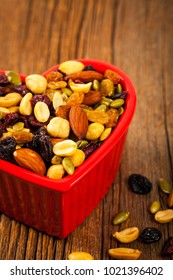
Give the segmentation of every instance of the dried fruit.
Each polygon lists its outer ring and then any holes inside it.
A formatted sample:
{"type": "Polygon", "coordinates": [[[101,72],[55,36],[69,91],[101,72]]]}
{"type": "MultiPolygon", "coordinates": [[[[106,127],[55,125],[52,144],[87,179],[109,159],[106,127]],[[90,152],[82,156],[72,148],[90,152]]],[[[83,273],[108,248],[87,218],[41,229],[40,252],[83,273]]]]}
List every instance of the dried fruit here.
{"type": "Polygon", "coordinates": [[[94,260],[93,256],[90,254],[86,252],[73,252],[68,255],[68,260],[94,260]]]}
{"type": "Polygon", "coordinates": [[[150,206],[150,213],[155,214],[158,210],[159,212],[159,210],[161,206],[160,201],[153,201],[150,206]]]}
{"type": "Polygon", "coordinates": [[[121,248],[117,248],[109,249],[108,252],[111,257],[115,259],[124,260],[134,260],[139,259],[140,255],[141,256],[142,253],[143,252],[137,249],[128,248],[120,247],[121,248]]]}
{"type": "Polygon", "coordinates": [[[163,256],[169,256],[173,255],[173,237],[170,236],[165,242],[162,249],[161,254],[163,256]]]}
{"type": "Polygon", "coordinates": [[[169,193],[173,190],[172,187],[165,179],[161,178],[160,178],[158,182],[159,184],[160,189],[165,193],[169,193]]]}
{"type": "Polygon", "coordinates": [[[150,182],[148,178],[140,174],[131,174],[129,177],[129,184],[131,188],[132,191],[139,194],[147,194],[151,191],[152,187],[152,183],[150,182]]]}
{"type": "Polygon", "coordinates": [[[90,111],[92,110],[87,110],[86,112],[88,120],[94,123],[94,122],[97,123],[103,124],[107,123],[110,119],[107,113],[105,112],[94,110],[90,111]]]}
{"type": "Polygon", "coordinates": [[[130,214],[129,211],[123,211],[119,213],[114,217],[113,221],[113,225],[117,225],[125,221],[126,221],[130,214]]]}
{"type": "Polygon", "coordinates": [[[1,140],[0,141],[0,159],[3,159],[8,161],[12,161],[13,157],[13,152],[15,151],[16,145],[17,144],[14,138],[12,137],[7,137],[1,140]]]}
{"type": "Polygon", "coordinates": [[[141,241],[148,244],[159,241],[162,238],[162,234],[160,230],[156,228],[152,227],[148,227],[146,228],[140,233],[139,237],[141,241]]]}
{"type": "Polygon", "coordinates": [[[121,78],[119,74],[109,69],[107,69],[104,74],[104,78],[109,79],[115,84],[118,84],[119,83],[121,78]]]}
{"type": "Polygon", "coordinates": [[[104,79],[101,81],[101,85],[100,89],[102,96],[112,96],[114,94],[115,86],[114,88],[114,83],[109,79],[104,79]]]}
{"type": "Polygon", "coordinates": [[[162,223],[170,223],[168,222],[172,221],[173,217],[173,210],[171,209],[165,209],[167,210],[158,211],[155,215],[154,217],[157,222],[162,223]]]}
{"type": "Polygon", "coordinates": [[[73,132],[78,138],[78,139],[82,139],[86,136],[88,129],[88,119],[86,114],[84,110],[79,106],[72,106],[69,113],[69,120],[71,128],[73,132]]]}
{"type": "Polygon", "coordinates": [[[108,112],[106,112],[109,118],[109,120],[110,121],[106,122],[105,126],[109,128],[111,128],[115,127],[118,121],[119,116],[119,112],[115,109],[113,108],[111,108],[106,111],[108,112]]]}
{"type": "Polygon", "coordinates": [[[138,238],[139,234],[139,229],[136,227],[129,227],[131,228],[127,228],[119,232],[115,232],[113,235],[113,237],[114,237],[120,241],[122,243],[128,243],[132,242],[138,238]]]}
{"type": "Polygon", "coordinates": [[[75,93],[71,94],[66,103],[66,105],[71,106],[76,105],[80,105],[83,101],[84,97],[84,93],[82,92],[73,92],[75,93]]]}
{"type": "Polygon", "coordinates": [[[19,165],[24,168],[39,174],[42,175],[44,175],[46,172],[46,167],[44,162],[40,155],[36,152],[30,149],[26,148],[22,148],[17,150],[13,153],[14,158],[19,165]]]}

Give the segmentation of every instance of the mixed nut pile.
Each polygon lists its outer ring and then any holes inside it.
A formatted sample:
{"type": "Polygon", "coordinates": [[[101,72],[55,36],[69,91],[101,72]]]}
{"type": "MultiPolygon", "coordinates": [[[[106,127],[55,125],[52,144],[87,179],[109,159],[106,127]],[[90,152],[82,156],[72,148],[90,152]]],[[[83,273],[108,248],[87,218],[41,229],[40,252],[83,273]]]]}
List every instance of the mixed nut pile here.
{"type": "Polygon", "coordinates": [[[128,92],[123,89],[121,82],[121,77],[115,72],[109,69],[102,73],[98,72],[90,65],[86,66],[81,62],[72,60],[61,63],[57,69],[48,73],[45,77],[38,74],[34,74],[28,75],[23,82],[20,76],[11,70],[0,74],[0,158],[16,164],[26,169],[53,179],[60,179],[68,175],[72,175],[77,167],[83,163],[103,142],[111,133],[124,110],[125,99],[128,92]]]}

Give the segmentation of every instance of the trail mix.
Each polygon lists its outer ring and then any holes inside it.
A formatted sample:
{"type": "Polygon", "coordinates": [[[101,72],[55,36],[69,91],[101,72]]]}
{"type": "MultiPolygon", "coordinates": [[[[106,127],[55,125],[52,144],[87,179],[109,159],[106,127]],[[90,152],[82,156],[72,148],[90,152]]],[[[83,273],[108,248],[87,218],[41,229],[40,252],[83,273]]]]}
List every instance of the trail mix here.
{"type": "Polygon", "coordinates": [[[23,82],[18,74],[12,71],[8,71],[0,74],[0,158],[16,164],[33,172],[55,179],[60,179],[68,175],[74,174],[76,167],[80,166],[105,140],[112,132],[124,110],[124,106],[127,93],[123,88],[120,75],[108,68],[103,74],[95,70],[92,65],[85,66],[82,62],[76,61],[67,61],[60,64],[58,69],[50,72],[44,77],[38,74],[32,74],[27,76],[23,82]]]}

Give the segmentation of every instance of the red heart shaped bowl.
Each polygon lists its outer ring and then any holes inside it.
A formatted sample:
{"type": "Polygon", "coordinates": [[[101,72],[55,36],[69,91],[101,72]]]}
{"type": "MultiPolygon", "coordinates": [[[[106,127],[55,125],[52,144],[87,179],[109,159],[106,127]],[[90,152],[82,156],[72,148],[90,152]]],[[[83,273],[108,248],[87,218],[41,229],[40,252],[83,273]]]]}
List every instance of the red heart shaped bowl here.
{"type": "MultiPolygon", "coordinates": [[[[80,225],[104,197],[110,188],[116,176],[120,163],[121,156],[123,149],[128,129],[134,115],[136,104],[136,95],[134,87],[128,76],[118,68],[112,65],[102,61],[82,59],[78,59],[85,65],[92,65],[98,71],[102,73],[108,68],[118,73],[122,77],[121,81],[123,88],[127,91],[127,95],[124,108],[124,112],[121,116],[116,126],[110,135],[99,148],[78,167],[73,175],[69,175],[59,180],[55,180],[32,172],[1,159],[0,162],[0,211],[22,223],[53,236],[60,238],[65,238],[79,225],[80,225]]],[[[41,75],[45,76],[50,72],[57,69],[59,65],[56,65],[41,75]]],[[[21,75],[22,80],[25,81],[25,76],[21,75]]],[[[1,74],[5,71],[0,71],[1,74]]]]}

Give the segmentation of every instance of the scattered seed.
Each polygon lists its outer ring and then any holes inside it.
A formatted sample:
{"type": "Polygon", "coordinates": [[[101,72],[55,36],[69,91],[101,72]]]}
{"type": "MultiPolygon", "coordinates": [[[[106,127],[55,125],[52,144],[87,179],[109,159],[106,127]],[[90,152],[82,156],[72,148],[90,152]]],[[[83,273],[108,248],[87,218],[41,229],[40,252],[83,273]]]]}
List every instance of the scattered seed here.
{"type": "Polygon", "coordinates": [[[114,237],[120,241],[122,243],[128,243],[132,242],[138,238],[139,234],[139,229],[136,227],[129,227],[131,228],[127,228],[119,232],[115,232],[113,235],[113,237],[114,237]]]}
{"type": "Polygon", "coordinates": [[[125,221],[126,221],[129,216],[130,212],[129,214],[129,211],[124,211],[119,213],[114,217],[113,221],[113,225],[117,225],[125,221]]]}
{"type": "Polygon", "coordinates": [[[171,209],[165,209],[167,210],[158,211],[155,215],[155,217],[154,215],[156,221],[160,223],[170,223],[168,222],[172,221],[173,217],[173,210],[171,209]]]}
{"type": "Polygon", "coordinates": [[[171,207],[169,208],[173,207],[173,191],[171,191],[168,197],[167,203],[168,207],[171,207]]]}
{"type": "Polygon", "coordinates": [[[169,256],[173,255],[173,237],[169,237],[164,244],[162,249],[161,254],[163,256],[169,256]]]}
{"type": "Polygon", "coordinates": [[[165,193],[169,193],[173,190],[172,187],[165,179],[161,178],[160,178],[158,182],[159,184],[160,189],[165,193]]]}
{"type": "Polygon", "coordinates": [[[159,212],[159,210],[161,206],[160,201],[153,201],[150,206],[150,213],[155,214],[158,210],[159,212]]]}

